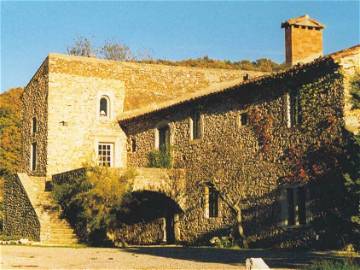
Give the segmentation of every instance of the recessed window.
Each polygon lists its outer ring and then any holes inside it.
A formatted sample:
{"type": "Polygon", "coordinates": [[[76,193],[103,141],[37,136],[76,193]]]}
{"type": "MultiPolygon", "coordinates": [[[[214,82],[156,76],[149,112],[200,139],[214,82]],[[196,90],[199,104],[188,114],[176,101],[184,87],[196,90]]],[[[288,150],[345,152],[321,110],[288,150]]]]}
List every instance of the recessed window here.
{"type": "Polygon", "coordinates": [[[201,139],[202,135],[202,123],[201,114],[198,112],[194,112],[191,117],[190,120],[190,128],[191,128],[190,132],[190,136],[192,140],[201,139]]]}
{"type": "Polygon", "coordinates": [[[135,138],[131,138],[131,152],[136,152],[137,147],[136,143],[136,139],[135,138]]]}
{"type": "Polygon", "coordinates": [[[219,194],[215,187],[209,184],[210,185],[205,186],[205,217],[207,218],[214,217],[218,217],[219,215],[219,194]]]}
{"type": "Polygon", "coordinates": [[[239,123],[240,121],[240,126],[247,126],[249,122],[249,120],[248,113],[246,112],[244,112],[240,114],[239,123]]]}
{"type": "Polygon", "coordinates": [[[218,191],[213,187],[209,187],[209,217],[218,217],[218,191]]]}
{"type": "Polygon", "coordinates": [[[31,171],[35,171],[37,166],[37,145],[36,143],[32,143],[31,147],[31,151],[30,164],[31,171]]]}
{"type": "Polygon", "coordinates": [[[105,96],[103,96],[102,98],[101,96],[99,110],[100,117],[104,117],[109,118],[110,116],[110,105],[109,98],[105,96]]]}
{"type": "Polygon", "coordinates": [[[99,166],[112,167],[113,165],[113,144],[111,143],[99,143],[98,146],[98,162],[99,166]]]}
{"type": "Polygon", "coordinates": [[[301,124],[302,119],[301,108],[300,98],[299,93],[298,93],[294,91],[291,91],[286,93],[285,98],[285,113],[286,117],[287,127],[293,127],[297,125],[301,124]]]}
{"type": "Polygon", "coordinates": [[[159,137],[158,144],[158,148],[162,151],[168,151],[170,146],[170,129],[169,125],[165,125],[158,128],[158,139],[159,137]]]}
{"type": "Polygon", "coordinates": [[[302,225],[306,224],[306,188],[302,186],[301,187],[297,187],[287,188],[286,191],[287,213],[287,225],[291,226],[296,225],[302,225]]]}
{"type": "Polygon", "coordinates": [[[32,134],[34,135],[37,131],[37,121],[36,117],[33,117],[32,120],[32,134]]]}

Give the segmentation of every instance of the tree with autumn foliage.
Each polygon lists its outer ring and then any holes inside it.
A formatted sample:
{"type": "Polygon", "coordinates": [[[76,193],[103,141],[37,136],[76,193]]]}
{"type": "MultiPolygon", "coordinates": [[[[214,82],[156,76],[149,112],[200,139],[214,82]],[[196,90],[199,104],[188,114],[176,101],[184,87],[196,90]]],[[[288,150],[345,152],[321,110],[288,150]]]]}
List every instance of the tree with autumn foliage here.
{"type": "Polygon", "coordinates": [[[0,176],[9,173],[14,173],[20,170],[21,166],[21,149],[22,145],[21,140],[21,97],[23,92],[23,88],[14,88],[0,95],[0,132],[1,136],[0,145],[0,176]]]}

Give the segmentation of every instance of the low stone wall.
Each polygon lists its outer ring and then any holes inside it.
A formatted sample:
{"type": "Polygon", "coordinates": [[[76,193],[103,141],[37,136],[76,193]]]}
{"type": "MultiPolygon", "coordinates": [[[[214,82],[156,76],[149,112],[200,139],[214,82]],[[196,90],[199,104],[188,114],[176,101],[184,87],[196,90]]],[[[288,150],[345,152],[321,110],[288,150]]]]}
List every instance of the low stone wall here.
{"type": "Polygon", "coordinates": [[[61,173],[53,175],[52,177],[52,181],[56,184],[63,184],[78,178],[85,176],[86,172],[86,168],[81,168],[77,169],[61,173]]]}
{"type": "Polygon", "coordinates": [[[124,241],[129,244],[140,244],[144,245],[151,244],[158,244],[163,242],[164,233],[163,230],[163,220],[164,219],[160,218],[153,221],[145,223],[140,223],[129,225],[125,225],[120,229],[116,231],[114,235],[115,237],[115,241],[124,241]]]}
{"type": "Polygon", "coordinates": [[[13,236],[17,236],[28,239],[36,241],[40,241],[40,224],[37,215],[21,182],[18,175],[14,175],[5,178],[4,193],[5,216],[4,225],[4,231],[6,235],[13,236]]]}

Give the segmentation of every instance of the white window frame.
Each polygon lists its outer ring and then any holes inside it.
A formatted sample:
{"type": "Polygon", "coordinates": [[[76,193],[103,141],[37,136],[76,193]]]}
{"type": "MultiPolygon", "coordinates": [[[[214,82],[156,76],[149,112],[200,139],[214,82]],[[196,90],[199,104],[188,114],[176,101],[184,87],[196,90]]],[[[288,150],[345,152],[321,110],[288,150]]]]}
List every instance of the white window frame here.
{"type": "MultiPolygon", "coordinates": [[[[114,151],[115,147],[115,144],[112,142],[98,142],[97,147],[97,153],[96,151],[97,157],[97,162],[99,166],[104,166],[104,165],[100,163],[103,161],[100,161],[100,153],[99,155],[100,148],[99,150],[100,145],[110,146],[110,166],[108,167],[114,167],[115,162],[114,161],[115,155],[114,151]]],[[[105,156],[106,158],[106,155],[105,156]]]]}
{"type": "Polygon", "coordinates": [[[285,111],[286,120],[286,124],[288,128],[291,128],[301,124],[300,118],[301,116],[299,110],[301,110],[299,102],[300,102],[300,98],[299,93],[293,92],[291,91],[287,91],[285,95],[285,107],[286,113],[285,111]],[[296,103],[296,105],[292,103],[292,98],[294,98],[296,103]],[[291,106],[297,106],[297,110],[296,111],[294,110],[296,109],[291,106]],[[293,119],[297,119],[294,122],[293,119]]]}
{"type": "Polygon", "coordinates": [[[99,100],[98,103],[99,101],[99,108],[98,113],[100,118],[103,119],[111,119],[111,104],[109,96],[105,95],[102,95],[99,100]],[[106,113],[105,111],[106,115],[101,115],[101,100],[104,99],[105,99],[107,104],[106,113]]]}
{"type": "Polygon", "coordinates": [[[290,97],[290,93],[288,90],[285,94],[285,116],[286,124],[287,128],[291,128],[292,127],[291,118],[291,106],[290,97]]]}
{"type": "Polygon", "coordinates": [[[194,112],[189,118],[190,136],[190,141],[198,141],[203,139],[204,135],[204,115],[200,112],[194,112]],[[199,114],[200,128],[200,134],[199,138],[194,138],[194,124],[193,115],[194,113],[198,113],[199,114]]]}
{"type": "Polygon", "coordinates": [[[160,148],[159,142],[160,144],[159,134],[159,129],[163,128],[164,126],[168,126],[169,128],[169,144],[170,148],[173,144],[174,138],[174,131],[175,129],[173,123],[171,123],[168,121],[161,121],[155,126],[154,131],[154,140],[155,138],[154,144],[154,148],[157,150],[161,149],[160,148]]]}

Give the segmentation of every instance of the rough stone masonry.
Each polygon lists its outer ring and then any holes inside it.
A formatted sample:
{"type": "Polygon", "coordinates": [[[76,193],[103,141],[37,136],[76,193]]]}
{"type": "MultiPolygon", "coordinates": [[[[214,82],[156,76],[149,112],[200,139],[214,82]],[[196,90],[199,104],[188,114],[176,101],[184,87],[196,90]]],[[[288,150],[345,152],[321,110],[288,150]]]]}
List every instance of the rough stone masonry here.
{"type": "MultiPolygon", "coordinates": [[[[26,87],[23,96],[24,109],[23,124],[23,171],[29,175],[70,181],[80,168],[92,161],[122,169],[132,167],[139,172],[137,192],[153,192],[165,201],[179,206],[179,211],[162,216],[150,221],[127,225],[115,234],[117,238],[130,243],[145,244],[162,242],[207,243],[215,235],[224,240],[235,237],[231,232],[238,215],[234,206],[240,206],[243,226],[248,242],[254,246],[274,246],[285,247],[306,245],[314,237],[310,223],[312,216],[309,206],[312,199],[311,180],[305,184],[299,179],[288,180],[296,160],[286,158],[289,152],[296,150],[305,153],[312,148],[331,143],[345,143],[344,131],[359,133],[360,113],[351,107],[350,81],[360,68],[360,45],[322,57],[322,33],[324,26],[307,15],[284,21],[285,35],[286,62],[293,67],[279,73],[267,74],[253,71],[198,68],[112,61],[50,53],[26,87]],[[146,169],[149,165],[149,153],[169,146],[173,162],[173,169],[157,171],[146,169]],[[181,201],[158,188],[156,177],[170,181],[185,183],[181,190],[181,201]],[[181,170],[180,181],[174,173],[181,170]]],[[[15,180],[6,186],[6,228],[12,228],[7,232],[28,235],[16,220],[16,213],[34,235],[40,227],[27,197],[30,192],[15,180]],[[25,212],[33,213],[27,220],[25,212]]]]}

